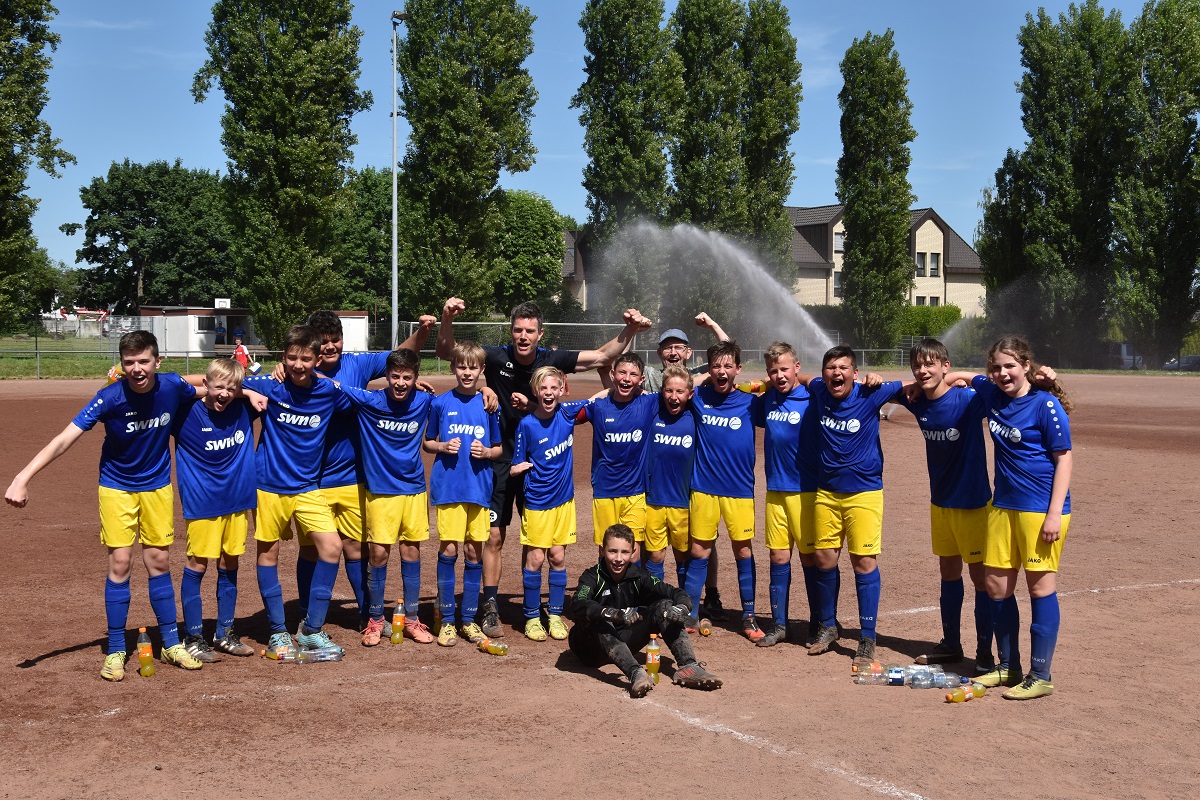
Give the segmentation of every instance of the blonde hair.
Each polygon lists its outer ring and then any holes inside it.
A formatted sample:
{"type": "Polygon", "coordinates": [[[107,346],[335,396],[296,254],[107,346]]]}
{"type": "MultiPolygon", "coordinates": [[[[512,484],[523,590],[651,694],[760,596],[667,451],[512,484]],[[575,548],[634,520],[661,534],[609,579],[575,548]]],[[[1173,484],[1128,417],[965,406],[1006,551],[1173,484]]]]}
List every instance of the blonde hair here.
{"type": "MultiPolygon", "coordinates": [[[[1031,381],[1033,375],[1037,373],[1041,365],[1034,358],[1032,349],[1028,341],[1021,336],[1007,335],[996,341],[988,351],[987,360],[989,371],[996,364],[996,355],[1003,352],[1013,355],[1016,360],[1024,365],[1026,380],[1031,381]]],[[[1059,401],[1065,412],[1069,414],[1073,412],[1075,405],[1066,387],[1057,377],[1049,390],[1059,401]]]]}
{"type": "Polygon", "coordinates": [[[212,360],[206,370],[206,379],[211,380],[218,380],[222,379],[231,381],[237,386],[241,386],[245,375],[245,370],[239,362],[230,358],[220,357],[212,360]]]}
{"type": "Polygon", "coordinates": [[[531,388],[535,394],[538,392],[545,380],[552,378],[558,380],[561,385],[565,385],[565,376],[563,372],[557,368],[552,366],[544,366],[539,368],[533,373],[530,384],[531,388]]]}
{"type": "Polygon", "coordinates": [[[799,363],[798,355],[793,346],[785,342],[777,341],[770,344],[764,352],[764,360],[767,365],[773,364],[785,355],[791,356],[794,361],[799,363]]]}
{"type": "Polygon", "coordinates": [[[486,352],[483,347],[470,340],[458,340],[453,348],[450,360],[452,364],[457,364],[467,367],[482,367],[486,359],[486,352]]]}
{"type": "Polygon", "coordinates": [[[684,379],[689,390],[694,389],[694,380],[692,374],[686,369],[678,365],[672,364],[664,367],[662,371],[662,386],[665,387],[666,382],[672,378],[679,378],[684,379]]]}

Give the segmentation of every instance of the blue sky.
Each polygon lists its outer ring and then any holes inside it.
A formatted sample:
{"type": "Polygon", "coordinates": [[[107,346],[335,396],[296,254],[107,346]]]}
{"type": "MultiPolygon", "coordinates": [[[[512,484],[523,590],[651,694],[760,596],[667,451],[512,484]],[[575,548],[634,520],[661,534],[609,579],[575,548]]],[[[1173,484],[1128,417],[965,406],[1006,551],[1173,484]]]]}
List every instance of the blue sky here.
{"type": "MultiPolygon", "coordinates": [[[[1025,140],[1015,85],[1021,74],[1016,35],[1027,13],[1039,7],[1009,0],[997,2],[862,0],[839,3],[787,0],[803,72],[804,97],[800,111],[800,129],[794,138],[795,181],[789,202],[798,206],[835,203],[835,168],[841,151],[837,94],[841,85],[839,62],[853,39],[893,28],[897,49],[908,76],[916,131],[910,177],[919,207],[931,206],[970,242],[978,221],[981,190],[990,184],[1007,147],[1019,148],[1025,140]]],[[[113,161],[181,160],[185,166],[225,171],[227,162],[219,140],[223,97],[216,91],[201,105],[190,96],[192,77],[205,58],[203,36],[211,17],[208,3],[153,0],[56,0],[59,14],[52,26],[62,37],[49,77],[50,101],[43,115],[64,147],[79,159],[57,179],[31,172],[30,195],[42,199],[33,225],[39,241],[54,259],[73,265],[82,236],[68,237],[58,231],[59,224],[86,220],[78,189],[106,172],[113,161]]],[[[500,179],[504,187],[528,189],[546,196],[558,210],[584,222],[587,217],[581,173],[585,163],[582,128],[568,102],[582,81],[581,0],[533,0],[535,50],[527,64],[539,94],[532,127],[538,160],[530,172],[500,179]]],[[[355,4],[354,21],[363,31],[361,86],[374,94],[374,107],[355,118],[355,166],[389,168],[391,155],[390,14],[403,0],[364,0],[355,4]]],[[[1142,2],[1109,2],[1104,7],[1120,11],[1127,25],[1141,10],[1142,2]]],[[[1069,5],[1058,1],[1042,5],[1055,16],[1069,5]]],[[[407,132],[401,119],[399,147],[402,153],[407,132]]]]}

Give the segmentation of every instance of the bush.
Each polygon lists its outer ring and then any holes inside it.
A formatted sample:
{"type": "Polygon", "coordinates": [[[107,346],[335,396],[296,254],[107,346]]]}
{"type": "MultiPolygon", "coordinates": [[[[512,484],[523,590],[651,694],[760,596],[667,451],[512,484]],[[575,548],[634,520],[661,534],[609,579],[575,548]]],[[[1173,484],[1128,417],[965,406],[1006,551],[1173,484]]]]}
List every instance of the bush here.
{"type": "Polygon", "coordinates": [[[962,319],[961,309],[954,305],[944,305],[940,306],[906,306],[901,319],[900,334],[915,336],[939,336],[946,332],[962,319]]]}

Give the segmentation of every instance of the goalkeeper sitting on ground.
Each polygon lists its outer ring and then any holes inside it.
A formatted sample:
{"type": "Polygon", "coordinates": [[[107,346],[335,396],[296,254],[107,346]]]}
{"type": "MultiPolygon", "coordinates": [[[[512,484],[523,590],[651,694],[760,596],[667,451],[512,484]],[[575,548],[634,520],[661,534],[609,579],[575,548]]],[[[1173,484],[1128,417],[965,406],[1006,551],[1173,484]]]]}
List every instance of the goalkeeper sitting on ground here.
{"type": "Polygon", "coordinates": [[[633,561],[634,533],[626,525],[616,524],[606,528],[602,542],[603,559],[581,575],[571,608],[574,622],[569,638],[570,648],[584,664],[594,667],[614,662],[630,680],[630,696],[644,697],[655,685],[633,654],[648,644],[651,633],[659,633],[676,660],[673,683],[693,689],[716,689],[722,685],[721,680],[707,671],[696,659],[687,628],[697,626],[698,622],[691,614],[691,600],[685,592],[653,577],[633,561]]]}

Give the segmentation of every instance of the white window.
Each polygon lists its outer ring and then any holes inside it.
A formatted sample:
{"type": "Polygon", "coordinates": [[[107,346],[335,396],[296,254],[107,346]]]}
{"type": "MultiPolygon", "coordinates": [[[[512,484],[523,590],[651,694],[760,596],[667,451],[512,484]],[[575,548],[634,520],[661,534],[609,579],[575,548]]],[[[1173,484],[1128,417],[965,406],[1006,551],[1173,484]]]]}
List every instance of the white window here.
{"type": "Polygon", "coordinates": [[[845,231],[838,231],[834,233],[834,252],[844,252],[845,240],[845,231]]]}
{"type": "Polygon", "coordinates": [[[836,271],[833,273],[834,283],[834,288],[833,292],[835,297],[843,297],[842,275],[841,271],[836,271]]]}
{"type": "Polygon", "coordinates": [[[926,274],[926,252],[917,252],[915,257],[916,263],[916,277],[924,277],[926,274]]]}
{"type": "Polygon", "coordinates": [[[915,301],[915,306],[926,306],[926,296],[916,296],[915,301]]]}
{"type": "MultiPolygon", "coordinates": [[[[940,253],[931,253],[929,255],[929,277],[939,277],[940,273],[940,253]]],[[[932,306],[935,303],[931,303],[932,306]]]]}

